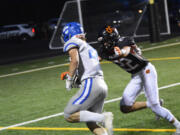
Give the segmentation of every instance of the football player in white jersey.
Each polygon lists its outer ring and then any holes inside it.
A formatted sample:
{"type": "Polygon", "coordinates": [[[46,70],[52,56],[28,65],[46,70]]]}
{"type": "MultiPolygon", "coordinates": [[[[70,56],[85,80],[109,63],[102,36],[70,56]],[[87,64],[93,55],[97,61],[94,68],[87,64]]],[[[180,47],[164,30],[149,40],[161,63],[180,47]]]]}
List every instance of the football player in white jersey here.
{"type": "Polygon", "coordinates": [[[81,84],[79,90],[69,101],[67,105],[64,110],[64,116],[67,121],[72,123],[81,122],[85,122],[90,130],[96,135],[112,135],[112,131],[113,127],[112,124],[113,118],[113,114],[110,112],[106,112],[102,113],[103,106],[105,98],[107,95],[108,88],[104,80],[98,57],[97,51],[87,43],[85,39],[85,35],[83,29],[79,23],[75,22],[70,22],[65,25],[62,32],[62,38],[64,42],[64,52],[68,52],[70,59],[69,71],[61,73],[61,78],[62,80],[66,79],[66,90],[70,90],[76,85],[81,84]],[[105,126],[103,127],[97,124],[98,123],[101,123],[105,126]]]}
{"type": "Polygon", "coordinates": [[[176,127],[176,134],[180,134],[180,123],[173,115],[170,111],[160,105],[157,79],[157,75],[155,67],[147,60],[141,55],[141,51],[140,50],[135,43],[134,40],[128,37],[121,37],[118,32],[118,30],[114,27],[106,25],[100,32],[98,38],[98,40],[101,44],[99,49],[98,52],[101,58],[104,59],[109,60],[116,64],[123,69],[132,75],[132,79],[126,87],[123,93],[122,99],[120,103],[120,109],[123,113],[127,113],[135,111],[149,107],[156,115],[166,119],[176,127]],[[143,88],[147,99],[147,102],[137,102],[135,101],[140,92],[143,88]]]}

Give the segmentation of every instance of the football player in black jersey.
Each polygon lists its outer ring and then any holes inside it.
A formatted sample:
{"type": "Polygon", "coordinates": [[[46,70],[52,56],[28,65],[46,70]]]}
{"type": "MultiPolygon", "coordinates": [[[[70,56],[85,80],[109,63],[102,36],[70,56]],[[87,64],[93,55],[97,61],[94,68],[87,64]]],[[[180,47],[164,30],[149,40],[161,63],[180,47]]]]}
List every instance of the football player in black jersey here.
{"type": "Polygon", "coordinates": [[[118,32],[116,28],[112,26],[106,25],[100,32],[98,36],[98,41],[100,44],[100,48],[99,46],[98,51],[100,58],[101,59],[105,59],[113,62],[132,75],[132,78],[126,87],[123,93],[122,99],[120,102],[120,109],[123,113],[127,113],[135,111],[149,107],[156,115],[166,119],[173,124],[176,128],[176,133],[180,133],[180,123],[173,115],[170,111],[160,105],[159,95],[158,88],[157,79],[157,75],[155,67],[147,60],[141,55],[141,51],[137,46],[133,38],[127,37],[121,37],[118,32]],[[135,101],[137,96],[144,87],[144,89],[145,95],[147,99],[147,101],[143,102],[139,102],[135,101]]]}

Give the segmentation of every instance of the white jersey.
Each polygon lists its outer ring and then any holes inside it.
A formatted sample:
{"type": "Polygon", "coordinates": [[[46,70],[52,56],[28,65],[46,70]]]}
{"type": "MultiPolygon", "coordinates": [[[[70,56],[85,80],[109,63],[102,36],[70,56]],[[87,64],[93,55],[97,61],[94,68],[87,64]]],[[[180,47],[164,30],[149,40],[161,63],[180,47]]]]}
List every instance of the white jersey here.
{"type": "Polygon", "coordinates": [[[78,48],[79,55],[79,59],[78,72],[79,78],[80,76],[81,81],[88,78],[93,77],[99,76],[103,76],[103,73],[101,69],[98,57],[97,51],[87,43],[87,42],[75,37],[75,36],[68,41],[64,44],[64,52],[66,52],[73,48],[78,48]]]}

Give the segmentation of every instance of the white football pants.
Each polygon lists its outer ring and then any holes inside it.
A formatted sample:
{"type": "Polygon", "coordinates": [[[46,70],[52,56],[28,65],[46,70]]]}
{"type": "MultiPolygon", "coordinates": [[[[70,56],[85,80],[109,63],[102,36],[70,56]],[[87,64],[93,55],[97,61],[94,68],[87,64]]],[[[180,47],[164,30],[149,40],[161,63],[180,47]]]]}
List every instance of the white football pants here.
{"type": "Polygon", "coordinates": [[[153,105],[154,104],[158,104],[159,102],[159,95],[157,81],[157,74],[154,66],[150,63],[148,63],[148,65],[143,69],[139,72],[135,74],[132,75],[132,78],[126,87],[123,93],[123,96],[124,104],[128,106],[132,106],[136,99],[136,98],[144,87],[144,89],[145,95],[149,103],[149,104],[153,105]]]}
{"type": "Polygon", "coordinates": [[[132,78],[128,85],[126,87],[124,91],[122,101],[123,101],[121,105],[132,106],[136,99],[136,98],[139,94],[144,87],[144,89],[145,95],[147,99],[149,106],[152,110],[154,112],[160,116],[168,120],[168,121],[172,121],[174,117],[171,113],[170,111],[165,108],[160,106],[159,99],[159,94],[157,80],[157,73],[155,68],[151,63],[147,63],[149,64],[142,70],[136,74],[132,75],[132,78]]]}

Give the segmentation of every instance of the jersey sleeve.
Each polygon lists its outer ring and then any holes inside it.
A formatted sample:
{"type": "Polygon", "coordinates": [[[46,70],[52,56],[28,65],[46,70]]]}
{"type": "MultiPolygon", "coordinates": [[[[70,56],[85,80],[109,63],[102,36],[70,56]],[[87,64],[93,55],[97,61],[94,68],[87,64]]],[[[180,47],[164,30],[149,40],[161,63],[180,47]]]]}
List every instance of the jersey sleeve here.
{"type": "Polygon", "coordinates": [[[99,55],[102,59],[104,52],[104,50],[102,45],[99,45],[98,49],[97,47],[98,57],[99,55]]]}
{"type": "Polygon", "coordinates": [[[79,39],[75,38],[70,39],[68,42],[65,43],[63,50],[64,52],[68,52],[70,49],[75,48],[80,48],[81,43],[80,43],[79,39]]]}

